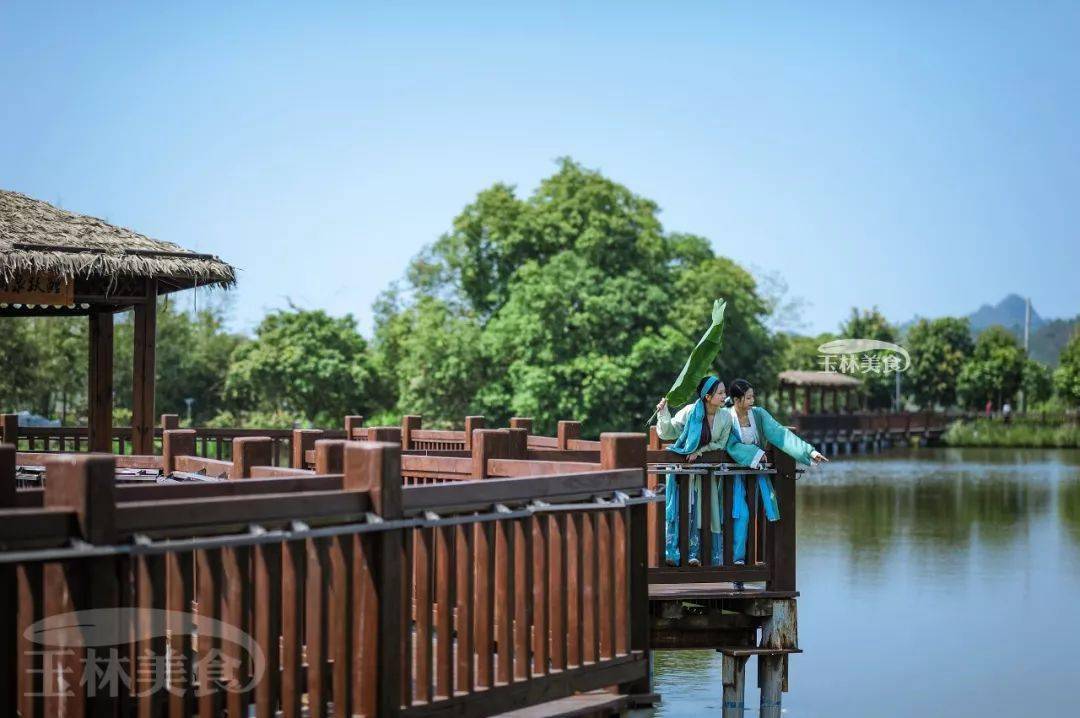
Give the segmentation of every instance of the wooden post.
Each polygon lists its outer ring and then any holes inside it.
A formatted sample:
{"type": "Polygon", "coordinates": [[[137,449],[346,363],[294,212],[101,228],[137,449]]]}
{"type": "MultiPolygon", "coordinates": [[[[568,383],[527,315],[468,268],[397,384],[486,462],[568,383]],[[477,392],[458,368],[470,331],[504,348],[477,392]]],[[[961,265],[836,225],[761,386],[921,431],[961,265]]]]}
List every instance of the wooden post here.
{"type": "Polygon", "coordinates": [[[145,301],[134,306],[133,339],[134,343],[133,360],[132,417],[132,452],[138,455],[153,455],[153,421],[155,396],[156,312],[157,280],[148,280],[145,301]]]}
{"type": "Polygon", "coordinates": [[[89,362],[88,385],[88,451],[111,453],[112,449],[113,342],[113,315],[110,311],[93,310],[89,316],[89,362]]]}
{"type": "Polygon", "coordinates": [[[162,431],[180,428],[180,419],[178,414],[161,414],[160,421],[162,431]]]}
{"type": "MultiPolygon", "coordinates": [[[[649,647],[648,551],[649,517],[647,504],[636,504],[628,510],[628,522],[629,540],[627,548],[627,567],[629,572],[627,617],[629,626],[629,649],[648,655],[649,647]]],[[[646,470],[647,440],[643,433],[603,433],[600,438],[600,456],[602,468],[606,470],[631,468],[642,470],[642,488],[646,485],[646,470]]],[[[633,695],[643,695],[651,692],[651,670],[644,678],[621,685],[620,692],[633,695]]]]}
{"type": "Polygon", "coordinates": [[[334,440],[320,439],[315,442],[315,472],[320,475],[335,474],[342,474],[344,470],[344,440],[334,440]]]}
{"type": "Polygon", "coordinates": [[[805,385],[803,395],[803,415],[810,415],[810,387],[805,385]]]}
{"type": "MultiPolygon", "coordinates": [[[[95,545],[107,545],[117,542],[115,512],[116,500],[115,457],[102,455],[69,455],[50,458],[46,463],[44,507],[74,511],[82,540],[95,545]]],[[[118,607],[120,594],[115,556],[45,563],[43,574],[44,616],[55,616],[80,610],[118,607]]],[[[87,696],[85,677],[87,669],[85,642],[65,632],[61,632],[50,641],[56,657],[46,661],[43,685],[56,685],[60,676],[72,690],[54,691],[45,697],[44,714],[49,716],[70,715],[113,715],[117,711],[118,695],[108,695],[113,691],[103,690],[87,696]]],[[[93,626],[95,642],[101,646],[101,633],[108,626],[93,626]]],[[[113,645],[121,645],[120,625],[110,628],[116,632],[113,645]]]]}
{"type": "Polygon", "coordinates": [[[272,442],[270,437],[239,437],[232,440],[232,448],[233,466],[228,478],[233,479],[250,478],[252,466],[267,466],[272,465],[272,442]]]}
{"type": "Polygon", "coordinates": [[[776,471],[773,482],[781,517],[779,521],[767,523],[767,544],[771,549],[772,554],[769,560],[772,577],[767,583],[767,589],[777,591],[796,591],[796,541],[795,460],[785,453],[774,449],[772,458],[776,471]]]}
{"type": "Polygon", "coordinates": [[[487,463],[490,458],[507,458],[509,435],[505,430],[489,429],[477,429],[474,433],[472,439],[472,478],[477,479],[485,479],[489,476],[487,463]]]}
{"type": "Polygon", "coordinates": [[[759,714],[761,718],[782,718],[782,695],[785,660],[785,655],[758,655],[758,680],[760,692],[759,714]]]}
{"type": "MultiPolygon", "coordinates": [[[[383,529],[377,535],[375,579],[378,620],[378,633],[376,690],[377,716],[399,716],[403,697],[401,669],[406,627],[401,603],[406,579],[403,529],[383,529]]],[[[375,511],[386,521],[402,517],[401,446],[383,442],[349,442],[344,444],[344,490],[368,491],[375,511]]]]}
{"type": "Polygon", "coordinates": [[[18,437],[19,427],[17,414],[4,414],[0,416],[0,443],[12,444],[17,450],[18,444],[18,437]]]}
{"type": "Polygon", "coordinates": [[[561,450],[567,450],[569,441],[580,439],[581,433],[581,423],[577,421],[570,421],[560,420],[557,426],[557,448],[561,450]]]}
{"type": "Polygon", "coordinates": [[[291,468],[304,468],[305,458],[306,452],[314,449],[316,442],[323,433],[321,429],[293,429],[291,437],[291,468]]]}
{"type": "Polygon", "coordinates": [[[648,439],[648,449],[653,450],[661,450],[663,447],[662,441],[659,436],[656,425],[649,426],[648,439]]]}
{"type": "Polygon", "coordinates": [[[526,430],[528,434],[532,434],[534,421],[532,418],[524,417],[511,417],[509,424],[509,428],[521,428],[526,430]]]}
{"type": "Polygon", "coordinates": [[[722,673],[723,693],[722,714],[723,718],[743,718],[745,709],[745,664],[748,658],[744,656],[735,656],[724,653],[722,657],[722,673]]]}
{"type": "Polygon", "coordinates": [[[528,435],[528,430],[523,428],[510,428],[505,430],[507,432],[508,444],[507,457],[513,459],[518,459],[522,460],[527,459],[528,453],[527,445],[528,435]]]}
{"type": "Polygon", "coordinates": [[[364,415],[347,415],[344,419],[344,427],[346,435],[346,440],[354,440],[357,438],[354,435],[355,430],[363,427],[364,421],[364,415]]]}
{"type": "Polygon", "coordinates": [[[168,429],[163,432],[162,453],[162,459],[163,471],[166,476],[176,471],[176,457],[181,456],[195,456],[196,431],[192,429],[168,429]]]}
{"type": "Polygon", "coordinates": [[[464,447],[466,451],[472,451],[472,435],[475,430],[485,428],[486,424],[484,416],[467,416],[465,419],[465,428],[464,447]]]}
{"type": "Polygon", "coordinates": [[[422,416],[418,415],[406,415],[402,417],[400,442],[402,450],[409,450],[413,448],[411,434],[413,430],[419,430],[422,426],[422,416]]]}

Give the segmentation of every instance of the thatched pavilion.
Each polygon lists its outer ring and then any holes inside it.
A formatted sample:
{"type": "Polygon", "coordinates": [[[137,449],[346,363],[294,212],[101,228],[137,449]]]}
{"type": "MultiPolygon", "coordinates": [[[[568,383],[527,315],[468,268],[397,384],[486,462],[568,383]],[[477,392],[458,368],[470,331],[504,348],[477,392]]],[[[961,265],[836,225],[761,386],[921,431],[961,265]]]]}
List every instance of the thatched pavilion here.
{"type": "Polygon", "coordinates": [[[113,314],[134,308],[134,347],[132,427],[134,453],[152,454],[154,415],[156,296],[199,286],[214,285],[227,288],[235,283],[235,269],[213,255],[195,253],[171,243],[156,240],[92,217],[75,214],[16,192],[0,190],[0,317],[55,316],[87,315],[89,319],[88,428],[90,451],[110,451],[112,427],[113,314]]]}
{"type": "Polygon", "coordinates": [[[832,397],[832,409],[834,413],[844,410],[850,411],[861,407],[864,398],[859,391],[863,381],[839,372],[788,370],[778,374],[778,386],[781,404],[786,390],[790,393],[790,407],[792,412],[798,412],[796,393],[801,389],[803,393],[801,413],[806,414],[811,413],[811,391],[819,391],[821,411],[825,412],[827,395],[832,397]],[[845,394],[844,407],[839,407],[838,396],[841,392],[845,394]]]}

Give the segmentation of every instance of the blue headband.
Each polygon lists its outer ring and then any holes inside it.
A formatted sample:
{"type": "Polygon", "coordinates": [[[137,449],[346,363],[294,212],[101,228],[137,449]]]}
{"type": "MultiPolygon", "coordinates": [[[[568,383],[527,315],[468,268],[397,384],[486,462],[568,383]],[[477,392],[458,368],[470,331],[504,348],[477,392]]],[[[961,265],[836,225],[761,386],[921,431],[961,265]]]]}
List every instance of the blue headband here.
{"type": "Polygon", "coordinates": [[[705,382],[700,393],[700,398],[703,399],[709,394],[719,381],[717,377],[713,376],[709,376],[705,382]]]}

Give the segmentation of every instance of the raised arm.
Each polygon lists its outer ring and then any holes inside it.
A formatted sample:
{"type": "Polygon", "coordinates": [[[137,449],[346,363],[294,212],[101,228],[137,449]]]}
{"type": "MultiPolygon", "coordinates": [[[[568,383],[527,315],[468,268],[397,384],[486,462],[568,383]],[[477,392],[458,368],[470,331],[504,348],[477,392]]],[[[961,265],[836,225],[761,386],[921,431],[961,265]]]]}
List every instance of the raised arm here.
{"type": "Polygon", "coordinates": [[[657,431],[658,435],[662,440],[669,441],[677,440],[682,431],[690,412],[693,407],[693,403],[681,409],[673,418],[665,401],[662,406],[658,407],[657,414],[657,431]]]}

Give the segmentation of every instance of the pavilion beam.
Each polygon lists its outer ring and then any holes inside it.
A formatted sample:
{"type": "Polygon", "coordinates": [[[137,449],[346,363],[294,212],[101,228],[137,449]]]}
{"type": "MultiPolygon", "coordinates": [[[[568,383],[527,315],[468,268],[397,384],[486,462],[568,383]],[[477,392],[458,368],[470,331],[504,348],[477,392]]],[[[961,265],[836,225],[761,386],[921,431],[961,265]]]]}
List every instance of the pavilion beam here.
{"type": "Polygon", "coordinates": [[[133,453],[143,455],[153,454],[154,423],[155,409],[156,309],[156,281],[147,280],[147,299],[134,307],[134,330],[132,416],[132,433],[133,453]]]}
{"type": "Polygon", "coordinates": [[[111,453],[112,446],[113,343],[114,329],[113,314],[107,310],[96,310],[89,315],[89,361],[88,384],[88,442],[90,451],[111,453]]]}

